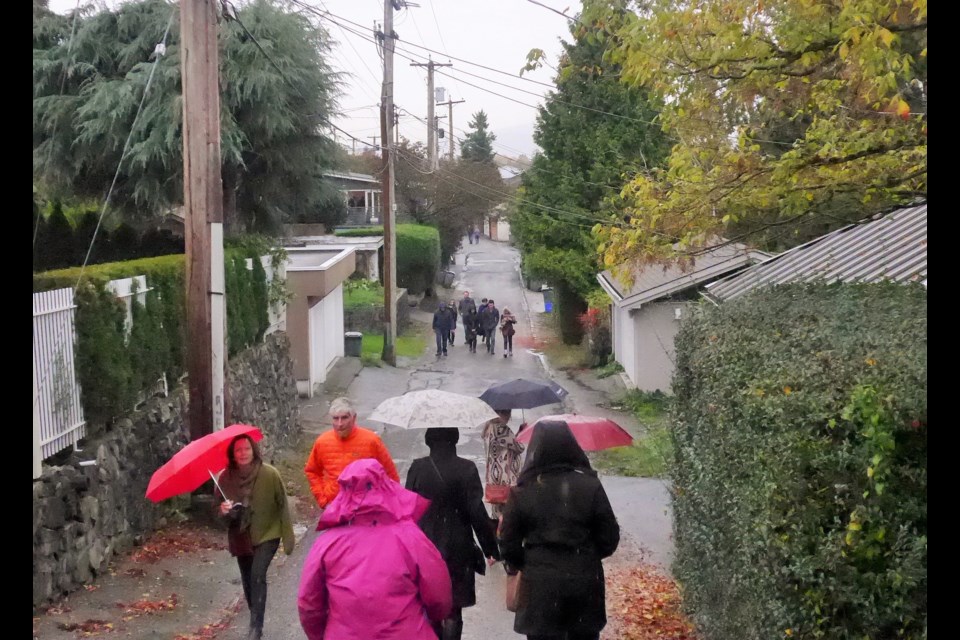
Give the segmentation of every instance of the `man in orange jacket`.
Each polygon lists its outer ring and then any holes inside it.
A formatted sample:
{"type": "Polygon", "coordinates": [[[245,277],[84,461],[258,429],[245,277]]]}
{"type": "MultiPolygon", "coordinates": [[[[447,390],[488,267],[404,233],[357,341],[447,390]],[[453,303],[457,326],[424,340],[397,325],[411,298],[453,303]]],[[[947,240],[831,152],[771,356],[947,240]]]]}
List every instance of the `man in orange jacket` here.
{"type": "Polygon", "coordinates": [[[333,424],[333,429],[322,434],[316,439],[304,469],[312,491],[321,509],[326,507],[339,493],[338,476],[347,465],[358,459],[371,458],[378,460],[392,479],[399,482],[399,476],[389,451],[375,432],[356,425],[356,413],[348,399],[343,397],[335,399],[331,404],[329,411],[333,424]]]}

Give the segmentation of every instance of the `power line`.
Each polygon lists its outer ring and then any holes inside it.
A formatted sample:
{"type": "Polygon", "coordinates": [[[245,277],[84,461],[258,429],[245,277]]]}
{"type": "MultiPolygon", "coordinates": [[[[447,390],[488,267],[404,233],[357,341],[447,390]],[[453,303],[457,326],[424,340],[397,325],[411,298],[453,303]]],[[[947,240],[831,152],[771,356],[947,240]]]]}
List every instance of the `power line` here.
{"type": "MultiPolygon", "coordinates": [[[[453,60],[512,77],[521,79],[525,81],[553,88],[553,85],[528,78],[512,73],[447,54],[413,42],[404,41],[405,44],[439,55],[445,56],[453,60]]],[[[350,20],[337,15],[325,9],[322,10],[307,4],[301,0],[290,0],[293,2],[324,18],[340,20],[361,29],[365,30],[366,27],[350,20]]]]}

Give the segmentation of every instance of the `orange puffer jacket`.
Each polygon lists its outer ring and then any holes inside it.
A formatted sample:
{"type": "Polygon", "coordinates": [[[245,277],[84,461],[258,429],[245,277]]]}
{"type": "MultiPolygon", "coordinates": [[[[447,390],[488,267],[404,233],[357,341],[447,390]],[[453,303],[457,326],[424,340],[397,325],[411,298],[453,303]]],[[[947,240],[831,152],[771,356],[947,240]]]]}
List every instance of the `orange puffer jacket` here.
{"type": "Polygon", "coordinates": [[[399,475],[388,450],[377,434],[370,430],[356,426],[351,434],[345,439],[341,439],[333,429],[320,435],[316,440],[304,469],[312,491],[320,507],[324,509],[339,493],[338,477],[346,466],[358,459],[371,458],[379,461],[389,477],[399,482],[399,475]]]}

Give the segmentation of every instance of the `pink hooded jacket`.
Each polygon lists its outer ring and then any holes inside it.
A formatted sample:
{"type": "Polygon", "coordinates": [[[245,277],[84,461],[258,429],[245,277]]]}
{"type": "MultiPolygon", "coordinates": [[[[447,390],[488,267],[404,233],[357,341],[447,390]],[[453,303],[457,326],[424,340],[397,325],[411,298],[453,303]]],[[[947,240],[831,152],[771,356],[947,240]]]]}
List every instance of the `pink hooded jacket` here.
{"type": "Polygon", "coordinates": [[[304,565],[298,595],[298,607],[301,624],[309,640],[369,640],[373,639],[436,640],[429,620],[442,620],[449,614],[452,604],[451,584],[446,564],[435,547],[416,524],[429,505],[429,501],[389,478],[380,463],[373,459],[362,459],[348,465],[339,476],[340,492],[321,515],[317,530],[327,530],[317,537],[304,565]]]}

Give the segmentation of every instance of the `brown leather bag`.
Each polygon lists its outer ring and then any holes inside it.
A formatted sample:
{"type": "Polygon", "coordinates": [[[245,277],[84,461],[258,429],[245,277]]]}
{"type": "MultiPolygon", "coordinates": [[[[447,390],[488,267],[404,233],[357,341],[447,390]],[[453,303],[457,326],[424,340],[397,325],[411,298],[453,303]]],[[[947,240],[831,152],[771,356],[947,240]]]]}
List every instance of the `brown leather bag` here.
{"type": "Polygon", "coordinates": [[[249,527],[241,529],[238,523],[231,523],[228,529],[228,549],[232,556],[251,556],[254,552],[252,540],[249,527]]]}
{"type": "Polygon", "coordinates": [[[507,610],[511,612],[516,612],[519,607],[519,603],[520,583],[522,575],[522,571],[518,571],[516,574],[507,576],[505,603],[507,610]]]}

